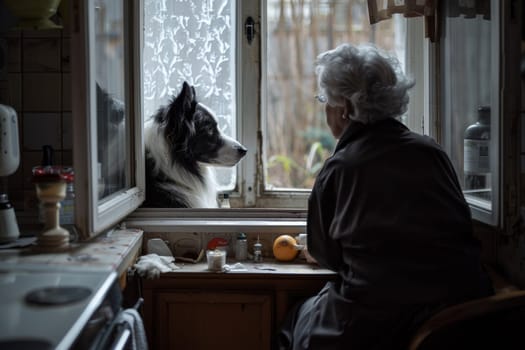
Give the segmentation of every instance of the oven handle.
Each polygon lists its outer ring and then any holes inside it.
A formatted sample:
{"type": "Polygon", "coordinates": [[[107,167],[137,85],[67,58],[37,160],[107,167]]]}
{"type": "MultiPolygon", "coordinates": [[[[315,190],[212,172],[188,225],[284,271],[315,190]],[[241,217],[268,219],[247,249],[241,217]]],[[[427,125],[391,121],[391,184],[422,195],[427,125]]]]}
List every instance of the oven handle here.
{"type": "Polygon", "coordinates": [[[110,349],[117,350],[123,350],[126,346],[130,340],[131,335],[131,331],[130,330],[126,325],[122,324],[121,324],[117,326],[118,330],[117,336],[116,337],[110,348],[110,349]]]}
{"type": "MultiPolygon", "coordinates": [[[[130,327],[130,325],[125,322],[120,320],[120,313],[113,322],[109,332],[102,344],[102,349],[121,350],[125,348],[128,343],[132,341],[132,330],[130,327]],[[113,340],[109,348],[106,347],[110,340],[113,340]]],[[[144,302],[144,298],[139,298],[133,307],[134,309],[138,310],[144,302]]]]}

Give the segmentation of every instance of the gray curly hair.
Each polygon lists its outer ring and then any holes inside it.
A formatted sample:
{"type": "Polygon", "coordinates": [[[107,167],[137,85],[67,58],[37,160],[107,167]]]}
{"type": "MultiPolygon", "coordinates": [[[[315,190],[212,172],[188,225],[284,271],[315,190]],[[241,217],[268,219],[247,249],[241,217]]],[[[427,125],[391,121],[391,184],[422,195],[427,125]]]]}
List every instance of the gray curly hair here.
{"type": "Polygon", "coordinates": [[[324,52],[317,57],[315,71],[318,77],[318,84],[322,94],[326,97],[327,103],[332,106],[345,106],[345,101],[350,101],[354,110],[348,118],[367,124],[390,118],[399,118],[407,109],[407,105],[409,101],[408,90],[415,85],[414,81],[406,77],[402,72],[399,62],[396,57],[388,54],[371,45],[354,46],[350,44],[343,44],[334,49],[324,52]]]}

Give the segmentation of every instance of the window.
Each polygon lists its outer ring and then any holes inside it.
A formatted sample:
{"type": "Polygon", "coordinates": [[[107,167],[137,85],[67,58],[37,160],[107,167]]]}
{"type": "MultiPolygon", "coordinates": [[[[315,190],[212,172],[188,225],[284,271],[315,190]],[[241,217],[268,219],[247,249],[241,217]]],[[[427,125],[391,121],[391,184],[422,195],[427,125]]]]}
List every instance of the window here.
{"type": "MultiPolygon", "coordinates": [[[[76,224],[86,239],[116,224],[139,206],[144,199],[144,149],[142,132],[145,119],[172,94],[178,91],[183,79],[193,83],[201,100],[215,110],[224,131],[240,140],[250,151],[239,165],[222,173],[220,187],[231,192],[232,208],[281,208],[254,213],[235,209],[227,213],[236,218],[258,217],[263,221],[251,222],[257,231],[267,217],[275,217],[298,229],[303,226],[306,200],[317,171],[335,143],[326,132],[323,113],[314,101],[316,87],[312,62],[317,54],[344,41],[369,41],[396,53],[418,85],[411,92],[411,104],[403,120],[412,130],[438,137],[449,153],[461,179],[476,219],[493,224],[502,223],[502,207],[515,209],[516,183],[502,185],[502,178],[516,170],[519,164],[512,159],[513,141],[502,140],[499,135],[517,133],[514,110],[518,110],[519,77],[506,67],[518,67],[520,49],[511,45],[519,31],[506,2],[491,1],[490,20],[475,17],[465,20],[450,16],[442,18],[443,37],[438,48],[423,39],[423,20],[398,17],[369,26],[365,0],[277,0],[151,1],[76,0],[72,5],[72,40],[74,140],[74,165],[76,172],[76,224]],[[490,142],[465,142],[465,130],[479,118],[488,115],[487,105],[490,109],[490,142]],[[477,147],[477,157],[488,157],[489,173],[470,174],[473,164],[465,164],[465,144],[468,150],[477,147]],[[252,29],[255,35],[250,42],[244,34],[252,29]],[[250,17],[254,20],[250,28],[244,26],[250,17]],[[429,115],[440,118],[430,124],[429,115]],[[107,141],[116,142],[116,146],[108,147],[107,141]],[[466,67],[459,75],[458,66],[466,67]],[[110,165],[118,165],[114,173],[110,165]],[[440,80],[432,79],[439,72],[440,80]]],[[[201,218],[222,215],[213,211],[184,211],[190,228],[203,222],[201,218]]],[[[144,209],[143,213],[153,219],[164,217],[162,211],[144,209]]],[[[504,220],[513,223],[518,214],[510,212],[504,220]]],[[[239,222],[230,219],[228,230],[239,222]]],[[[214,220],[217,226],[225,225],[222,220],[214,220]]],[[[443,10],[454,8],[447,2],[443,10]]]]}
{"type": "MultiPolygon", "coordinates": [[[[219,169],[220,190],[231,192],[232,207],[273,207],[304,208],[309,191],[321,166],[336,145],[325,123],[324,112],[314,99],[317,87],[314,72],[314,60],[318,54],[344,42],[372,42],[388,51],[395,51],[403,64],[409,52],[420,52],[423,39],[407,41],[407,30],[415,26],[422,32],[422,21],[414,20],[415,24],[407,27],[407,19],[396,14],[393,19],[370,26],[366,0],[332,0],[304,1],[282,0],[252,1],[219,0],[214,1],[163,1],[144,0],[144,49],[143,56],[144,86],[144,114],[146,119],[171,97],[179,92],[184,80],[195,86],[198,99],[215,111],[223,131],[241,141],[249,150],[248,154],[235,168],[219,169]],[[248,18],[254,19],[255,38],[251,43],[247,41],[245,23],[248,18]]],[[[418,126],[418,131],[422,132],[422,113],[411,110],[404,121],[418,126]]],[[[419,86],[423,85],[422,79],[417,78],[419,86]]],[[[421,74],[411,70],[410,75],[421,74]]]]}
{"type": "Polygon", "coordinates": [[[83,239],[87,239],[115,225],[125,216],[132,212],[144,200],[144,166],[142,144],[142,132],[141,125],[140,100],[134,97],[142,95],[140,81],[141,71],[133,68],[138,64],[139,51],[137,46],[140,24],[139,3],[122,0],[85,0],[73,2],[72,57],[72,71],[75,88],[73,94],[73,104],[74,164],[76,179],[75,223],[83,239]]]}
{"type": "Polygon", "coordinates": [[[493,40],[491,33],[497,22],[489,13],[470,16],[454,11],[452,4],[444,4],[445,14],[442,20],[443,26],[443,48],[441,54],[441,60],[443,69],[442,92],[442,113],[444,117],[445,143],[462,183],[464,194],[477,216],[490,217],[493,212],[493,197],[498,186],[494,186],[498,181],[498,138],[499,100],[498,43],[493,40]]]}
{"type": "Polygon", "coordinates": [[[441,26],[440,51],[438,56],[441,78],[439,82],[442,135],[443,143],[457,171],[466,199],[470,205],[473,219],[510,232],[519,230],[519,204],[517,200],[518,159],[519,145],[516,141],[520,139],[518,124],[520,100],[520,77],[516,72],[521,56],[519,23],[511,3],[492,0],[477,3],[451,2],[441,2],[441,26]]]}
{"type": "MultiPolygon", "coordinates": [[[[144,32],[143,55],[144,87],[144,114],[146,122],[160,106],[167,103],[172,96],[178,94],[184,81],[195,87],[198,100],[208,106],[214,111],[223,132],[229,136],[236,137],[237,123],[236,72],[235,68],[236,58],[236,11],[235,1],[228,0],[212,1],[169,1],[144,0],[144,32]]],[[[235,189],[237,177],[236,168],[218,168],[217,173],[220,190],[231,191],[235,189]]]]}

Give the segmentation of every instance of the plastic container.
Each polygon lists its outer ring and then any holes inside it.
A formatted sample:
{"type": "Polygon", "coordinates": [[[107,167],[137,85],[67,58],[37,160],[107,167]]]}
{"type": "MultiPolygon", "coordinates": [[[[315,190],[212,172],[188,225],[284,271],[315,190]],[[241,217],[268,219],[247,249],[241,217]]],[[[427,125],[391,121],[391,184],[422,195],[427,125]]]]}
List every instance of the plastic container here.
{"type": "Polygon", "coordinates": [[[262,261],[262,244],[258,241],[254,244],[253,248],[254,252],[254,263],[261,263],[262,261]]]}
{"type": "Polygon", "coordinates": [[[16,218],[14,209],[9,200],[7,194],[0,194],[0,243],[10,242],[18,239],[20,234],[16,218]]]}
{"type": "Polygon", "coordinates": [[[160,256],[173,256],[173,255],[167,244],[162,239],[158,238],[152,238],[147,241],[147,250],[148,254],[156,254],[160,256]]]}
{"type": "Polygon", "coordinates": [[[235,250],[235,257],[237,261],[243,261],[247,259],[247,239],[246,234],[242,233],[238,233],[236,241],[235,250]]]}

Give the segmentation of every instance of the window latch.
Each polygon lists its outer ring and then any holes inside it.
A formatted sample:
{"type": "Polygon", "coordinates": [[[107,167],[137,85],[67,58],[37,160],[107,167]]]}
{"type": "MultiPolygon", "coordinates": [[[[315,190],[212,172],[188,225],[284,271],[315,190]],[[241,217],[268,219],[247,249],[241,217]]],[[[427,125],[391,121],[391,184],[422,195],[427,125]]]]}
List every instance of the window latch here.
{"type": "Polygon", "coordinates": [[[255,36],[255,23],[254,19],[250,16],[246,19],[244,26],[245,26],[245,34],[249,45],[251,45],[252,42],[255,36]]]}

